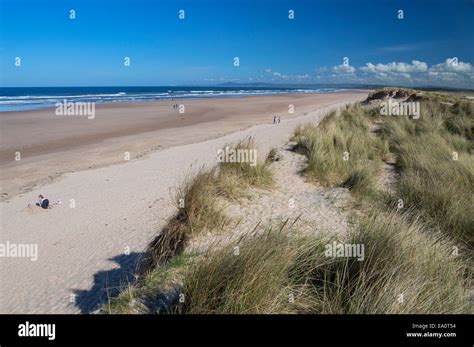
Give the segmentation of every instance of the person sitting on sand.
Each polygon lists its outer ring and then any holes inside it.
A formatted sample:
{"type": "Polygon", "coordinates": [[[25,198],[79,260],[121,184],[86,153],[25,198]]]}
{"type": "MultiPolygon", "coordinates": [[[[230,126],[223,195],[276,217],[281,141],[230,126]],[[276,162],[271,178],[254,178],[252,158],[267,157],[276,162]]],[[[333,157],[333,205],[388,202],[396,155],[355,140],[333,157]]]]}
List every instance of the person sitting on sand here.
{"type": "Polygon", "coordinates": [[[38,197],[39,198],[39,202],[35,205],[42,207],[43,209],[47,209],[49,205],[49,200],[45,198],[44,197],[44,196],[40,194],[38,197]]]}

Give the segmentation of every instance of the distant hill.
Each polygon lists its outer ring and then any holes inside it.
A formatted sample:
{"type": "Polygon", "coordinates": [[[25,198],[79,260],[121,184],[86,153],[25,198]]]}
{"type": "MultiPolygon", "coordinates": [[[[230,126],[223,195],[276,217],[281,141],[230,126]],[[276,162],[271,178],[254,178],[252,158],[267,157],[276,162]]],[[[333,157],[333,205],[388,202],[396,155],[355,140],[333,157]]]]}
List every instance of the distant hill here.
{"type": "Polygon", "coordinates": [[[272,83],[265,83],[261,82],[251,83],[243,83],[227,82],[225,83],[218,84],[214,86],[217,87],[242,88],[273,88],[277,89],[286,88],[303,88],[308,89],[315,88],[338,88],[345,89],[343,88],[354,89],[371,89],[382,88],[382,85],[371,85],[349,84],[294,84],[272,83]]]}
{"type": "Polygon", "coordinates": [[[408,88],[417,90],[436,91],[473,91],[474,89],[459,88],[436,86],[414,86],[392,85],[348,84],[294,84],[272,83],[265,83],[261,82],[251,83],[243,83],[228,82],[215,85],[215,87],[242,88],[273,88],[277,89],[286,88],[302,88],[307,89],[330,88],[353,89],[380,89],[385,87],[408,88]]]}

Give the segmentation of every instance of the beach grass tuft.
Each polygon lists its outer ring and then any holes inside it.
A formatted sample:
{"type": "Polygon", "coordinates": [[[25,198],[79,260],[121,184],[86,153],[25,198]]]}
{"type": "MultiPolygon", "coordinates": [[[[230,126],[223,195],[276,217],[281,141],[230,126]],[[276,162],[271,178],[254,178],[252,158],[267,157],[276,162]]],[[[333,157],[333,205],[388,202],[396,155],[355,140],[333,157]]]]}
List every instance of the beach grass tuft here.
{"type": "Polygon", "coordinates": [[[389,118],[382,124],[382,136],[390,143],[390,149],[397,157],[397,166],[402,174],[396,185],[399,198],[403,199],[406,205],[419,211],[434,227],[438,227],[448,235],[471,247],[474,243],[474,221],[472,217],[474,213],[474,161],[472,137],[472,130],[474,126],[474,109],[473,104],[461,106],[457,104],[449,106],[432,101],[427,101],[422,106],[422,114],[419,120],[414,121],[403,116],[397,119],[389,118]]]}
{"type": "MultiPolygon", "coordinates": [[[[270,161],[264,160],[257,160],[251,163],[248,159],[243,161],[229,162],[220,162],[218,168],[218,175],[217,180],[218,194],[230,199],[235,199],[246,195],[247,188],[254,187],[268,189],[272,188],[274,182],[272,173],[268,167],[270,161]]],[[[247,158],[251,157],[248,153],[258,153],[258,149],[253,138],[247,138],[238,142],[234,145],[225,146],[236,153],[247,153],[245,156],[247,158]]],[[[257,159],[256,154],[254,159],[257,159]]]]}
{"type": "Polygon", "coordinates": [[[370,130],[369,122],[366,117],[364,110],[357,106],[351,106],[344,109],[339,117],[332,111],[318,126],[310,125],[302,127],[296,129],[293,139],[296,143],[295,149],[307,157],[307,165],[304,172],[310,179],[326,186],[342,186],[347,187],[357,193],[370,194],[374,189],[376,176],[382,163],[382,157],[386,154],[387,148],[370,130]]]}
{"type": "MultiPolygon", "coordinates": [[[[149,269],[163,264],[173,257],[181,253],[189,239],[204,232],[210,232],[223,229],[229,223],[230,219],[224,212],[219,200],[223,198],[235,200],[247,196],[247,192],[250,187],[271,188],[273,184],[273,176],[266,161],[262,162],[258,161],[253,165],[248,161],[242,162],[222,162],[216,167],[206,170],[202,167],[196,174],[187,176],[178,187],[176,195],[176,201],[178,212],[168,223],[148,246],[143,263],[144,268],[149,269]]],[[[257,149],[253,140],[249,138],[239,142],[235,146],[229,145],[230,149],[248,151],[257,149]]]]}
{"type": "Polygon", "coordinates": [[[452,255],[452,243],[441,235],[429,235],[423,231],[424,225],[396,213],[379,212],[359,220],[356,227],[344,243],[364,245],[364,257],[362,261],[354,257],[326,257],[325,250],[332,240],[327,236],[294,237],[298,232],[271,230],[255,238],[248,238],[239,244],[239,255],[235,254],[235,244],[216,251],[211,251],[190,264],[184,273],[182,292],[186,298],[185,303],[177,305],[175,313],[187,314],[321,313],[345,314],[378,313],[462,313],[468,310],[468,296],[464,274],[467,268],[461,257],[452,255]]]}

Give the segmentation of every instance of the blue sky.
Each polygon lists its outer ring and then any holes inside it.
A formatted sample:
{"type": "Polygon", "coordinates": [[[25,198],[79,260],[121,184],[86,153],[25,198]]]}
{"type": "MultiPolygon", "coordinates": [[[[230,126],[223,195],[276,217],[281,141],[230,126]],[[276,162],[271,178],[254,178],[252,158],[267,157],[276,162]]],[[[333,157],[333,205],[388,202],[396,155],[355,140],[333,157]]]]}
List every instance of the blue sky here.
{"type": "Polygon", "coordinates": [[[0,86],[94,86],[215,84],[229,81],[245,83],[260,82],[285,83],[364,83],[474,87],[474,0],[429,1],[359,0],[188,0],[1,0],[0,26],[0,86]],[[70,10],[75,10],[76,19],[69,19],[70,10]],[[288,19],[288,10],[294,10],[294,19],[288,19]],[[130,66],[124,66],[124,57],[130,57],[130,66]],[[241,66],[234,66],[234,56],[239,58],[241,66]],[[185,11],[185,19],[178,18],[180,9],[185,11]],[[403,19],[398,19],[398,10],[403,10],[403,19]],[[21,59],[21,66],[15,66],[17,56],[21,59]],[[344,56],[349,59],[343,64],[344,56]]]}

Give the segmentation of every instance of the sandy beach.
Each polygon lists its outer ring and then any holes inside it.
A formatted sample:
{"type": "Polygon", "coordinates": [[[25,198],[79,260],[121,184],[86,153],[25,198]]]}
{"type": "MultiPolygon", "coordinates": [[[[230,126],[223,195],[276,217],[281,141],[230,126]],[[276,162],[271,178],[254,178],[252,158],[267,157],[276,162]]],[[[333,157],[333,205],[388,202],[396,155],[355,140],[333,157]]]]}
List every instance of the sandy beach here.
{"type": "Polygon", "coordinates": [[[55,116],[54,109],[0,113],[1,136],[0,163],[2,172],[0,212],[2,232],[0,238],[0,243],[33,244],[38,245],[38,259],[8,257],[1,260],[2,272],[0,313],[88,313],[96,309],[100,300],[107,296],[104,288],[113,288],[127,281],[135,263],[149,241],[160,229],[175,210],[171,201],[174,187],[187,175],[203,165],[212,166],[216,164],[216,151],[224,145],[252,135],[259,147],[259,155],[262,159],[270,149],[285,144],[296,126],[309,122],[319,122],[328,111],[367,98],[366,90],[323,94],[266,96],[229,99],[208,99],[152,102],[137,104],[119,104],[97,105],[95,119],[55,116]],[[60,204],[48,210],[27,206],[36,201],[37,194],[43,194],[53,201],[61,200],[60,204]],[[177,103],[185,105],[185,113],[181,114],[172,107],[177,103]],[[274,113],[281,117],[281,124],[271,124],[274,113]],[[15,162],[14,157],[16,151],[22,152],[22,159],[15,162]],[[296,108],[294,114],[287,113],[290,103],[296,108]],[[130,161],[124,161],[124,152],[130,152],[130,161]]]}
{"type": "Polygon", "coordinates": [[[100,167],[125,162],[125,152],[129,153],[130,159],[140,158],[156,150],[184,144],[194,143],[217,137],[255,125],[272,123],[273,115],[278,115],[283,120],[306,114],[320,107],[330,105],[344,98],[360,97],[364,91],[353,91],[325,94],[265,96],[237,98],[163,101],[140,103],[97,104],[94,118],[89,120],[87,116],[56,116],[54,108],[29,111],[0,113],[1,136],[0,151],[0,166],[2,170],[0,181],[0,199],[4,200],[55,180],[64,173],[100,167]],[[175,103],[184,105],[184,114],[173,108],[175,103]],[[294,113],[288,113],[289,105],[294,105],[294,113]],[[21,160],[16,161],[15,156],[18,151],[21,155],[21,160]]]}

